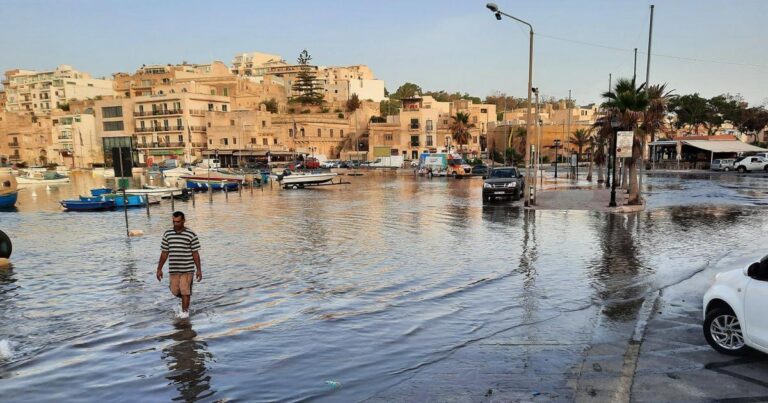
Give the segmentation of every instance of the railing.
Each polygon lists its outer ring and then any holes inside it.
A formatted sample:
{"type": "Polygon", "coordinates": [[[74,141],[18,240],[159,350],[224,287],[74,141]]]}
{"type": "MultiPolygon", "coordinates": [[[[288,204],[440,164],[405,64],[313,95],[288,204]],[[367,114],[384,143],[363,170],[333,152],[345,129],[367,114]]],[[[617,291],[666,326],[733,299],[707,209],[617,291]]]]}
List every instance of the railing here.
{"type": "Polygon", "coordinates": [[[190,126],[190,130],[192,131],[205,132],[207,131],[207,127],[205,126],[190,126]]]}
{"type": "Polygon", "coordinates": [[[175,115],[179,115],[183,114],[183,109],[171,109],[167,110],[163,110],[143,111],[134,111],[132,115],[136,117],[149,116],[154,116],[175,115]]]}
{"type": "Polygon", "coordinates": [[[16,148],[20,147],[20,143],[16,142],[12,142],[8,143],[9,147],[13,147],[16,148]]]}
{"type": "Polygon", "coordinates": [[[420,125],[418,124],[410,124],[408,129],[415,130],[419,129],[420,125]]]}
{"type": "Polygon", "coordinates": [[[420,142],[418,141],[411,141],[410,143],[412,147],[416,147],[420,146],[420,142]]]}
{"type": "Polygon", "coordinates": [[[186,146],[184,142],[154,142],[150,143],[140,143],[137,148],[177,148],[186,146]]]}
{"type": "Polygon", "coordinates": [[[195,148],[206,148],[206,144],[204,143],[191,143],[192,147],[195,148]]]}
{"type": "Polygon", "coordinates": [[[196,109],[190,109],[189,111],[190,115],[205,115],[206,111],[207,112],[206,110],[196,109]]]}
{"type": "Polygon", "coordinates": [[[184,130],[184,126],[170,126],[166,127],[165,126],[161,127],[151,128],[153,127],[145,128],[138,127],[140,128],[134,128],[134,132],[138,133],[157,132],[167,132],[176,131],[176,132],[184,130]]]}

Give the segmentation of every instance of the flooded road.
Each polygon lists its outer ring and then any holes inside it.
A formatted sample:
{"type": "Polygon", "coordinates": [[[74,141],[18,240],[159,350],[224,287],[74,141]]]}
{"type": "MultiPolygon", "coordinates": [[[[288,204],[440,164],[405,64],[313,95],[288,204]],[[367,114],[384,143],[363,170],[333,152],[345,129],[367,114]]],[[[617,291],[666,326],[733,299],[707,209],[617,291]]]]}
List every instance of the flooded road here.
{"type": "MultiPolygon", "coordinates": [[[[187,225],[200,236],[204,281],[194,287],[191,321],[175,320],[176,299],[154,277],[162,231],[171,228],[169,201],[152,207],[149,218],[143,209],[129,211],[130,228],[144,230],[145,236],[126,240],[123,212],[62,213],[56,200],[82,194],[105,180],[87,175],[75,176],[72,184],[52,189],[28,189],[20,194],[17,212],[0,212],[0,228],[14,240],[13,269],[0,271],[0,344],[0,396],[10,401],[95,400],[126,401],[421,400],[435,396],[420,390],[420,377],[438,377],[445,383],[494,383],[504,370],[528,374],[524,368],[538,368],[532,373],[567,394],[567,377],[581,362],[581,353],[598,338],[612,337],[611,328],[632,322],[647,293],[679,282],[703,270],[717,268],[722,259],[750,262],[767,252],[759,238],[768,228],[766,178],[737,176],[694,179],[666,176],[648,178],[649,210],[628,216],[581,211],[525,211],[516,203],[482,203],[481,180],[432,179],[378,174],[346,178],[352,185],[300,190],[267,189],[228,194],[197,195],[196,204],[177,202],[175,207],[187,213],[187,225]]],[[[530,379],[507,376],[509,383],[530,390],[530,379]]]]}

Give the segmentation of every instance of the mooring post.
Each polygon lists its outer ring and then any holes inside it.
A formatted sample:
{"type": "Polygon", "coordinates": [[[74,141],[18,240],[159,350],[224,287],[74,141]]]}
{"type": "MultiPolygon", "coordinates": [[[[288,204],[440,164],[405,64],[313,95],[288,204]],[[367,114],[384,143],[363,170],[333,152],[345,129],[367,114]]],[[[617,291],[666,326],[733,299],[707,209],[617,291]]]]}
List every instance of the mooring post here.
{"type": "Polygon", "coordinates": [[[191,193],[193,208],[195,207],[195,192],[193,189],[191,193]]]}
{"type": "Polygon", "coordinates": [[[127,199],[125,187],[123,187],[122,191],[123,195],[123,199],[124,211],[126,227],[126,233],[129,238],[130,234],[128,220],[128,214],[127,199]]]}
{"type": "Polygon", "coordinates": [[[212,203],[213,188],[211,183],[209,180],[207,183],[207,190],[209,193],[209,203],[212,203]]]}
{"type": "MultiPolygon", "coordinates": [[[[174,199],[172,191],[170,195],[171,197],[171,203],[172,211],[175,211],[175,206],[174,199]]],[[[148,202],[149,202],[148,198],[147,201],[148,202]]]]}
{"type": "Polygon", "coordinates": [[[146,212],[148,218],[150,216],[150,212],[148,195],[145,194],[146,200],[147,200],[146,207],[146,212]]]}
{"type": "Polygon", "coordinates": [[[228,182],[226,181],[222,181],[222,184],[225,195],[225,200],[228,201],[228,182]]]}

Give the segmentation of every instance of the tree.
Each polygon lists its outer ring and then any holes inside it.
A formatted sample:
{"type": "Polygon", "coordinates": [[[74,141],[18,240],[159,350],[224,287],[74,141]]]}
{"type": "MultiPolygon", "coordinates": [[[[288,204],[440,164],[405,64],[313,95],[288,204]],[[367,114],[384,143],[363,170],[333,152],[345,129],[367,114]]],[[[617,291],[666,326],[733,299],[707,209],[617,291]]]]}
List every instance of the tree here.
{"type": "Polygon", "coordinates": [[[577,147],[578,151],[577,156],[577,160],[581,162],[581,155],[584,147],[589,145],[592,137],[591,132],[586,129],[578,129],[570,136],[569,141],[577,147]]]}
{"type": "Polygon", "coordinates": [[[265,105],[267,111],[271,113],[278,113],[278,103],[276,99],[272,98],[264,102],[263,100],[260,104],[261,105],[265,105]]]}
{"type": "Polygon", "coordinates": [[[357,94],[352,94],[352,96],[347,100],[346,104],[346,108],[347,112],[352,113],[359,109],[360,108],[362,104],[360,100],[359,99],[357,94]]]}
{"type": "Polygon", "coordinates": [[[408,82],[406,82],[398,88],[395,93],[390,95],[390,99],[399,100],[406,98],[413,97],[414,95],[419,96],[422,92],[421,87],[415,84],[408,82]]]}
{"type": "Polygon", "coordinates": [[[669,109],[676,115],[677,119],[675,123],[676,128],[679,129],[687,125],[693,127],[694,133],[698,135],[700,125],[708,129],[709,124],[712,120],[711,115],[711,110],[705,98],[700,97],[698,93],[677,97],[669,101],[669,109]]]}
{"type": "Polygon", "coordinates": [[[608,116],[619,116],[621,123],[620,130],[634,130],[632,156],[628,161],[629,175],[629,199],[628,204],[634,205],[641,204],[639,192],[637,167],[642,156],[643,139],[644,133],[638,133],[638,122],[648,107],[649,102],[646,91],[643,90],[644,85],[637,87],[634,79],[627,79],[623,78],[618,80],[614,88],[602,95],[606,100],[601,106],[608,111],[608,116]]]}
{"type": "Polygon", "coordinates": [[[724,123],[729,122],[733,123],[736,127],[738,121],[740,120],[743,101],[740,97],[735,97],[730,95],[722,94],[709,99],[707,102],[710,113],[709,120],[710,126],[714,129],[720,128],[724,123]]]}
{"type": "Polygon", "coordinates": [[[649,105],[643,119],[643,123],[641,127],[644,132],[650,134],[650,142],[655,141],[655,134],[659,131],[663,130],[665,125],[665,117],[667,113],[670,101],[675,97],[670,93],[674,90],[666,91],[666,84],[659,84],[648,87],[647,92],[649,105]]]}
{"type": "Polygon", "coordinates": [[[469,143],[470,134],[469,129],[475,126],[469,123],[470,113],[457,112],[455,116],[452,116],[452,122],[450,126],[450,130],[454,141],[461,146],[469,143]]]}
{"type": "Polygon", "coordinates": [[[289,102],[296,102],[305,105],[320,105],[324,104],[323,87],[316,77],[316,67],[309,65],[311,58],[307,50],[303,50],[298,57],[297,62],[300,67],[294,83],[291,90],[298,95],[291,98],[289,102]]]}
{"type": "Polygon", "coordinates": [[[754,137],[753,143],[756,143],[758,135],[768,124],[768,111],[761,106],[759,107],[744,108],[741,114],[740,123],[738,127],[741,132],[754,137]]]}
{"type": "Polygon", "coordinates": [[[593,157],[598,169],[598,183],[604,182],[603,167],[606,163],[609,155],[607,151],[612,141],[613,130],[610,124],[610,116],[606,115],[598,118],[593,125],[592,130],[597,130],[594,136],[594,142],[592,146],[593,150],[593,157]]]}

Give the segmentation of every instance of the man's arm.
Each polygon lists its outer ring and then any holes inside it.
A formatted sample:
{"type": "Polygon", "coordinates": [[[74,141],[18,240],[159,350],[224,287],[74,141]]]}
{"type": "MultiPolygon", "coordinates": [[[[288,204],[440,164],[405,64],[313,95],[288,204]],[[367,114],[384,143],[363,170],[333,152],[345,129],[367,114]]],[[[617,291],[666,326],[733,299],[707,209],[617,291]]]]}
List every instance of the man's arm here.
{"type": "Polygon", "coordinates": [[[169,253],[168,251],[164,250],[161,253],[160,258],[158,264],[156,276],[159,282],[163,279],[163,274],[162,269],[168,257],[169,253]]]}
{"type": "Polygon", "coordinates": [[[196,250],[192,252],[193,259],[196,266],[196,277],[198,282],[202,281],[202,276],[201,263],[199,254],[200,253],[196,250]]]}

